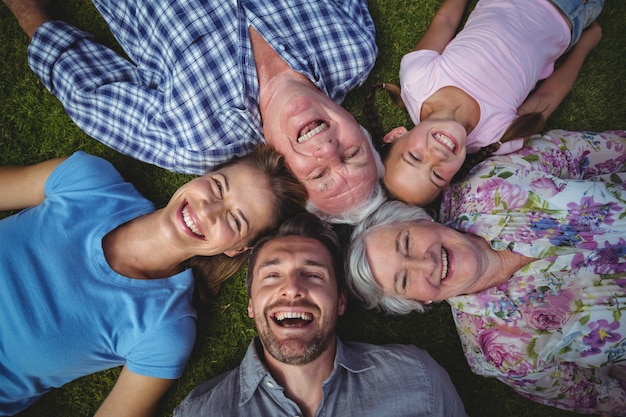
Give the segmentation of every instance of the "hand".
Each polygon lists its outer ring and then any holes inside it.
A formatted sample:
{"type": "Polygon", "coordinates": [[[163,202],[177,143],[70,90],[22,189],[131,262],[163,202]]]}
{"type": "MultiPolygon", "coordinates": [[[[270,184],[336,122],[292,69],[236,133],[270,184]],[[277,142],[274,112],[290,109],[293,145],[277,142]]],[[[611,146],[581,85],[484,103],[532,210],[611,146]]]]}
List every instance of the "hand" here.
{"type": "Polygon", "coordinates": [[[18,21],[18,23],[22,29],[31,40],[34,35],[35,31],[44,23],[52,19],[49,13],[50,0],[3,0],[3,1],[14,15],[18,21]]]}

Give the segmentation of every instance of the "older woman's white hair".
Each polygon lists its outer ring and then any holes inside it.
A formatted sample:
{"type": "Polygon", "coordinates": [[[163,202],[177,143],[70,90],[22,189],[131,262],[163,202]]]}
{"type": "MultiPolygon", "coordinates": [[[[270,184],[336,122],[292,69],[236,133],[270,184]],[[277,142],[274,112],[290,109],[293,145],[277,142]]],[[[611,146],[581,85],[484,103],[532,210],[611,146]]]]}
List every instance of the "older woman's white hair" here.
{"type": "Polygon", "coordinates": [[[346,276],[347,286],[351,293],[363,303],[365,308],[370,309],[375,308],[390,314],[404,315],[414,311],[425,312],[425,304],[418,301],[403,298],[396,296],[385,294],[380,286],[376,281],[374,277],[366,255],[365,241],[369,235],[384,226],[400,222],[414,222],[427,220],[432,221],[432,217],[422,208],[411,206],[399,201],[388,201],[380,206],[376,211],[355,227],[351,236],[346,265],[346,276]]]}

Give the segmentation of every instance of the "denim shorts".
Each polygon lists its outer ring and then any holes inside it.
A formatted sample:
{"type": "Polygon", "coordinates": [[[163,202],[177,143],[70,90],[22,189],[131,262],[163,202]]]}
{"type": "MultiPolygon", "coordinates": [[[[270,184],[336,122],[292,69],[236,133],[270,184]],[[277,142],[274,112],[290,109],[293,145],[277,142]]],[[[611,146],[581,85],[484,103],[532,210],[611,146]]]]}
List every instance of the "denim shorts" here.
{"type": "Polygon", "coordinates": [[[572,36],[569,48],[576,44],[580,38],[582,31],[594,21],[595,21],[602,9],[604,4],[604,0],[549,0],[556,6],[557,6],[570,21],[572,26],[572,36]]]}

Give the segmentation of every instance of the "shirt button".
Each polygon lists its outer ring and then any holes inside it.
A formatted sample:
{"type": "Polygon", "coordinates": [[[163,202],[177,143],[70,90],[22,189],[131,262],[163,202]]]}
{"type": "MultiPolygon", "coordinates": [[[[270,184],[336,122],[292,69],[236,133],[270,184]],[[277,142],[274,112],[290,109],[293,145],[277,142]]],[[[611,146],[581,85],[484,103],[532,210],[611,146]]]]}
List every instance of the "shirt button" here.
{"type": "Polygon", "coordinates": [[[266,383],[269,388],[274,388],[274,385],[269,381],[267,382],[266,383]]]}

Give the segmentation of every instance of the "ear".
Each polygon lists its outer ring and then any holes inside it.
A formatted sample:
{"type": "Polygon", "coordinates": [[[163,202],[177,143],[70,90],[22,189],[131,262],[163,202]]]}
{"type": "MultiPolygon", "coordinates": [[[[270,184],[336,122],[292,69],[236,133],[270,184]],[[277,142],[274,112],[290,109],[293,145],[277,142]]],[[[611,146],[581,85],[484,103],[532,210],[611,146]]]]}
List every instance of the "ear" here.
{"type": "Polygon", "coordinates": [[[254,318],[254,311],[252,306],[252,302],[250,298],[249,300],[248,307],[247,306],[248,317],[250,318],[254,318]]]}
{"type": "Polygon", "coordinates": [[[407,133],[408,131],[404,126],[400,126],[393,129],[386,134],[383,138],[383,142],[386,143],[393,143],[399,137],[407,133]]]}
{"type": "Polygon", "coordinates": [[[224,254],[230,257],[234,257],[252,248],[248,246],[245,246],[237,249],[226,251],[225,250],[224,254]]]}
{"type": "Polygon", "coordinates": [[[347,294],[345,290],[340,293],[338,303],[338,315],[341,316],[344,314],[347,307],[347,294]]]}

